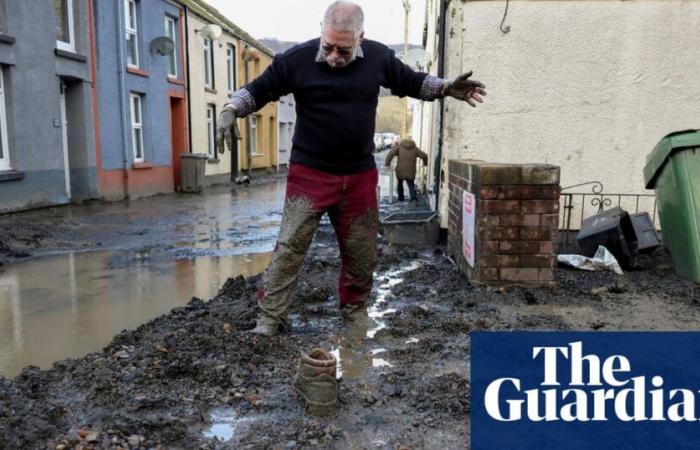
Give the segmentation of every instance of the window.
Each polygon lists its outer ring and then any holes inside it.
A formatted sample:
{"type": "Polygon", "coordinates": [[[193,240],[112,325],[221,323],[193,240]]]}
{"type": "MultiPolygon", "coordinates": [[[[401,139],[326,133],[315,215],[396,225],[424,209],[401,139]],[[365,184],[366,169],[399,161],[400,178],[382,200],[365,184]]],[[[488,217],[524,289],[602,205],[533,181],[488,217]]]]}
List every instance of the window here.
{"type": "Polygon", "coordinates": [[[10,169],[9,153],[8,144],[7,133],[6,110],[4,77],[3,74],[2,66],[0,66],[0,171],[10,169]]]}
{"type": "Polygon", "coordinates": [[[168,76],[175,78],[177,78],[177,59],[178,45],[176,29],[176,21],[171,17],[166,16],[165,21],[165,35],[171,39],[172,39],[175,44],[174,51],[167,56],[168,72],[168,76]]]}
{"type": "Polygon", "coordinates": [[[0,34],[5,33],[7,32],[6,27],[6,15],[5,8],[6,10],[5,0],[0,0],[0,34]]]}
{"type": "Polygon", "coordinates": [[[75,52],[75,48],[73,24],[73,0],[55,0],[56,26],[56,44],[58,49],[73,52],[75,52]]]}
{"type": "Polygon", "coordinates": [[[235,81],[236,77],[235,56],[235,47],[229,44],[227,47],[227,53],[228,83],[227,88],[229,93],[234,93],[236,84],[235,81]]]}
{"type": "Polygon", "coordinates": [[[206,118],[207,124],[208,150],[208,154],[211,160],[216,158],[215,143],[215,134],[216,130],[215,121],[215,106],[211,104],[207,105],[206,118]]]}
{"type": "Polygon", "coordinates": [[[258,117],[254,115],[250,115],[250,127],[251,131],[250,134],[251,144],[252,154],[259,154],[257,146],[258,134],[258,117]]]}
{"type": "Polygon", "coordinates": [[[213,64],[213,47],[211,39],[204,39],[204,57],[205,79],[205,86],[210,89],[214,89],[213,64]]]}
{"type": "Polygon", "coordinates": [[[144,162],[143,129],[142,100],[142,95],[133,93],[130,95],[131,111],[132,145],[132,147],[134,158],[134,162],[144,162]]]}
{"type": "Polygon", "coordinates": [[[126,33],[127,55],[127,65],[130,67],[139,67],[138,38],[138,30],[137,9],[135,0],[125,0],[125,25],[126,33]]]}

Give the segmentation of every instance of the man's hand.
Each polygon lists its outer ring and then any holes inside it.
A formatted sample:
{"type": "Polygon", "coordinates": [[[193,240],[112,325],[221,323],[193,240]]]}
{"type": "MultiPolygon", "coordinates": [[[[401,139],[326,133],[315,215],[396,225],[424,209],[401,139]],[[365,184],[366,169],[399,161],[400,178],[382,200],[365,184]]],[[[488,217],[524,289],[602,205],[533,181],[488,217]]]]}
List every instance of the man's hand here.
{"type": "Polygon", "coordinates": [[[470,71],[461,75],[454,80],[446,84],[443,93],[444,96],[450,96],[468,103],[473,107],[477,106],[475,102],[483,103],[482,96],[486,96],[485,87],[480,81],[468,79],[472,76],[472,71],[470,71]]]}
{"type": "Polygon", "coordinates": [[[225,107],[219,116],[217,126],[217,133],[216,142],[218,153],[224,154],[225,150],[224,142],[231,152],[233,148],[233,138],[240,140],[241,136],[237,126],[237,123],[234,109],[229,107],[225,107]]]}

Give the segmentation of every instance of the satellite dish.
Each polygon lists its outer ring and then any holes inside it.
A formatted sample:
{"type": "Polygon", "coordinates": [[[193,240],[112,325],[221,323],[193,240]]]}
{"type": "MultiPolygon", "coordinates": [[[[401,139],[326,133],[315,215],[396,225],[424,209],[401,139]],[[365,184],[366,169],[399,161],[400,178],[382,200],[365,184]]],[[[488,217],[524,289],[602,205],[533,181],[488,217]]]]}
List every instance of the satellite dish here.
{"type": "Polygon", "coordinates": [[[211,40],[216,40],[220,37],[222,32],[222,28],[215,24],[208,24],[203,27],[199,30],[200,34],[205,38],[211,40]]]}
{"type": "Polygon", "coordinates": [[[175,45],[174,41],[170,38],[166,36],[162,36],[153,39],[150,43],[150,50],[161,55],[170,55],[174,51],[175,45]]]}
{"type": "Polygon", "coordinates": [[[408,50],[406,54],[402,59],[405,64],[412,68],[423,68],[426,66],[428,59],[428,55],[425,49],[421,48],[413,48],[408,50]]]}

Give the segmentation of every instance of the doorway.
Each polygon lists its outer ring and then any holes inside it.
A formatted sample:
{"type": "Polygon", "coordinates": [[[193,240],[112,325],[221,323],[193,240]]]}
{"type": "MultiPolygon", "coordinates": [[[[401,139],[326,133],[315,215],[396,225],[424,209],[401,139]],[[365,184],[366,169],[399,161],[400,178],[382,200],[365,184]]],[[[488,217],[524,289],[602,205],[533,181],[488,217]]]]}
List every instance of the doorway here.
{"type": "Polygon", "coordinates": [[[175,97],[170,97],[170,109],[171,143],[173,178],[173,185],[176,190],[181,186],[181,166],[180,155],[187,152],[187,137],[185,119],[185,103],[183,99],[175,97]]]}
{"type": "Polygon", "coordinates": [[[72,197],[71,194],[70,165],[68,138],[68,121],[66,105],[66,92],[67,88],[65,83],[61,82],[60,85],[60,116],[62,136],[62,148],[64,167],[65,189],[68,202],[70,202],[72,197]]]}

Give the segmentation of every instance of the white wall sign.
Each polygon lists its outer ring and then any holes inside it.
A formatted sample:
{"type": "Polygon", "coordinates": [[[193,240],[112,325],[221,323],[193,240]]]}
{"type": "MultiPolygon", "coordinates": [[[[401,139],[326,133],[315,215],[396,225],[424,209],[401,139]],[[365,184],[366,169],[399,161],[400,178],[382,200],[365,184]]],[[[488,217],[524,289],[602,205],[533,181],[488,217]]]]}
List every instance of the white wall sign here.
{"type": "Polygon", "coordinates": [[[462,220],[463,224],[463,253],[466,260],[471,267],[474,268],[475,230],[476,202],[475,197],[472,193],[465,191],[463,193],[463,216],[462,220]]]}

